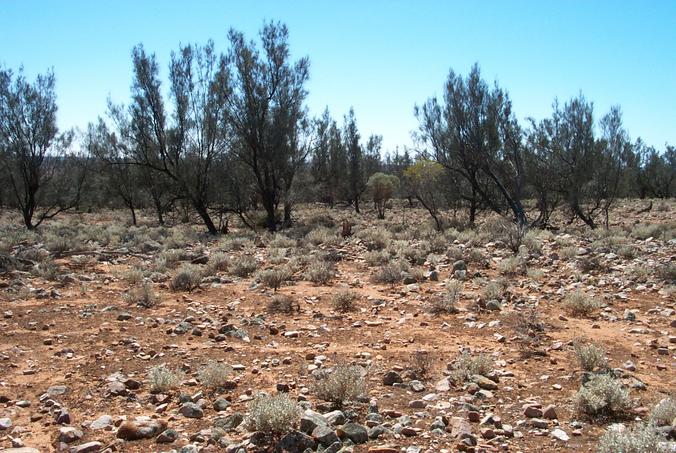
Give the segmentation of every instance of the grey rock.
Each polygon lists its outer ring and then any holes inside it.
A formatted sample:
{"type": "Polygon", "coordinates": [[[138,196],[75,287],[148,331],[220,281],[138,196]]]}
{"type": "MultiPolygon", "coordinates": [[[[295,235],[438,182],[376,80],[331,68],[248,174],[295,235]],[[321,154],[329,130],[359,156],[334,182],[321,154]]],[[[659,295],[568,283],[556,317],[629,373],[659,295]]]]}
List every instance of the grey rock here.
{"type": "Polygon", "coordinates": [[[308,449],[314,449],[316,444],[313,438],[304,433],[295,430],[289,432],[280,439],[276,446],[276,452],[301,453],[308,449]]]}
{"type": "Polygon", "coordinates": [[[4,430],[8,429],[12,426],[12,422],[11,419],[7,418],[0,418],[0,430],[4,430]]]}
{"type": "Polygon", "coordinates": [[[363,426],[356,423],[347,423],[341,427],[337,430],[337,434],[342,438],[347,438],[356,444],[360,444],[368,442],[368,433],[367,429],[363,426]]]}
{"type": "Polygon", "coordinates": [[[196,404],[191,402],[186,402],[188,403],[183,404],[179,410],[179,413],[188,418],[202,418],[204,414],[203,410],[200,406],[196,404]]]}
{"type": "Polygon", "coordinates": [[[60,442],[69,443],[75,442],[83,437],[83,432],[73,427],[63,427],[59,429],[59,436],[58,438],[60,442]]]}
{"type": "Polygon", "coordinates": [[[216,427],[228,431],[236,429],[244,420],[244,414],[237,412],[232,414],[224,417],[217,418],[214,422],[214,427],[216,427]]]}
{"type": "Polygon", "coordinates": [[[213,406],[214,410],[218,412],[224,411],[230,406],[230,402],[224,398],[219,398],[214,401],[213,406]]]}
{"type": "Polygon", "coordinates": [[[103,444],[97,441],[93,441],[70,448],[70,453],[96,453],[100,452],[103,448],[103,444]]]}
{"type": "Polygon", "coordinates": [[[309,409],[303,413],[300,422],[300,431],[306,434],[312,434],[315,429],[319,426],[326,426],[328,423],[325,417],[318,413],[309,409]]]}
{"type": "Polygon", "coordinates": [[[333,429],[325,425],[323,426],[318,426],[312,431],[312,436],[317,442],[323,446],[328,447],[336,442],[340,442],[340,440],[333,429]]]}
{"type": "Polygon", "coordinates": [[[324,419],[326,420],[329,425],[335,426],[344,424],[346,420],[345,414],[339,410],[334,411],[323,414],[324,419]]]}
{"type": "Polygon", "coordinates": [[[88,427],[93,430],[97,430],[104,429],[113,425],[113,420],[111,416],[109,415],[102,415],[91,423],[88,427]]]}
{"type": "Polygon", "coordinates": [[[399,373],[393,370],[391,370],[386,373],[383,378],[383,385],[388,386],[392,386],[395,384],[400,383],[398,384],[403,383],[403,380],[399,373]]]}
{"type": "Polygon", "coordinates": [[[172,443],[178,438],[178,434],[175,430],[171,429],[167,429],[159,434],[155,441],[158,443],[172,443]]]}

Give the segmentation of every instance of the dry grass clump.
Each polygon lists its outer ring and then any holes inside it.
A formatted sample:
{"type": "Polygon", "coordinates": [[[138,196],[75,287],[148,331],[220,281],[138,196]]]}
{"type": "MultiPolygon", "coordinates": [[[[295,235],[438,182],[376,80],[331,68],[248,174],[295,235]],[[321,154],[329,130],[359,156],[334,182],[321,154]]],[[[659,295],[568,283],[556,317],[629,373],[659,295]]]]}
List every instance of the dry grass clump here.
{"type": "Polygon", "coordinates": [[[207,265],[209,269],[209,274],[213,275],[218,272],[223,272],[227,270],[230,262],[229,258],[226,253],[220,252],[215,252],[210,255],[207,265]]]}
{"type": "Polygon", "coordinates": [[[288,314],[293,313],[295,309],[299,309],[298,303],[291,297],[287,295],[281,294],[274,294],[270,300],[267,305],[267,311],[271,313],[283,313],[288,314]]]}
{"type": "Polygon", "coordinates": [[[492,280],[486,283],[481,290],[481,294],[484,301],[496,300],[500,301],[503,297],[506,289],[506,281],[501,279],[499,280],[492,280]]]}
{"type": "Polygon", "coordinates": [[[373,251],[368,251],[364,253],[364,258],[367,265],[371,267],[382,265],[387,263],[390,259],[390,255],[387,251],[383,250],[371,250],[373,251]]]}
{"type": "Polygon", "coordinates": [[[297,245],[296,240],[288,237],[281,234],[275,234],[274,238],[267,245],[271,248],[279,248],[277,249],[290,248],[288,249],[295,248],[297,245]]]}
{"type": "Polygon", "coordinates": [[[621,381],[609,374],[598,374],[592,376],[579,390],[575,396],[574,401],[577,411],[581,414],[593,419],[617,419],[625,417],[633,405],[629,397],[629,393],[623,386],[621,381]]]}
{"type": "Polygon", "coordinates": [[[300,417],[300,410],[297,404],[286,393],[281,393],[274,395],[270,395],[259,393],[248,405],[248,414],[247,424],[252,431],[258,431],[278,435],[285,434],[296,426],[300,417]]]}
{"type": "Polygon", "coordinates": [[[126,303],[145,308],[153,308],[157,303],[158,298],[154,292],[152,286],[149,282],[144,282],[143,284],[137,287],[130,289],[123,297],[126,303]]]}
{"type": "Polygon", "coordinates": [[[201,270],[198,266],[189,264],[183,264],[173,275],[169,284],[170,288],[174,291],[186,291],[190,292],[199,287],[202,278],[202,274],[201,270]]]}
{"type": "Polygon", "coordinates": [[[459,384],[470,380],[474,375],[487,376],[494,370],[495,363],[492,357],[486,354],[472,354],[467,352],[463,352],[456,358],[450,367],[450,374],[449,378],[455,383],[459,384]]]}
{"type": "Polygon", "coordinates": [[[335,272],[335,267],[333,263],[323,260],[318,260],[320,261],[313,262],[309,264],[306,270],[306,278],[310,281],[316,284],[324,285],[328,283],[334,276],[335,272]]]}
{"type": "Polygon", "coordinates": [[[312,389],[315,395],[322,400],[334,403],[341,406],[348,401],[354,401],[366,393],[365,376],[366,372],[362,367],[353,365],[338,364],[331,370],[323,370],[315,375],[316,380],[312,383],[312,389]]]}
{"type": "Polygon", "coordinates": [[[184,379],[185,375],[180,369],[173,370],[167,367],[163,364],[150,368],[148,372],[148,378],[150,390],[151,393],[164,393],[179,387],[180,383],[184,379]]]}
{"type": "Polygon", "coordinates": [[[246,255],[234,258],[231,262],[230,270],[235,276],[243,278],[247,277],[253,273],[258,268],[258,264],[257,260],[253,257],[246,255]]]}
{"type": "Polygon", "coordinates": [[[381,265],[372,278],[373,282],[378,283],[384,283],[394,285],[402,280],[403,274],[407,273],[410,269],[410,266],[404,261],[398,260],[381,265]]]}
{"type": "Polygon", "coordinates": [[[307,241],[316,246],[324,244],[325,245],[335,245],[339,243],[340,239],[335,231],[331,229],[324,227],[319,227],[309,232],[306,237],[307,241]]]}
{"type": "Polygon", "coordinates": [[[381,250],[387,248],[390,243],[391,238],[391,234],[385,229],[380,229],[370,228],[368,229],[362,230],[357,233],[357,237],[362,240],[363,243],[369,251],[377,250],[381,250]]]}
{"type": "Polygon", "coordinates": [[[594,311],[600,307],[600,304],[597,300],[580,290],[576,290],[565,297],[563,303],[564,308],[573,316],[590,316],[594,311]]]}
{"type": "Polygon", "coordinates": [[[134,285],[138,284],[142,282],[144,277],[144,272],[138,268],[134,267],[127,270],[122,274],[122,279],[130,285],[134,285]]]}
{"type": "Polygon", "coordinates": [[[32,274],[49,281],[57,281],[60,277],[62,273],[61,267],[57,265],[52,259],[47,259],[33,267],[32,274]]]}
{"type": "Polygon", "coordinates": [[[221,389],[225,387],[229,377],[233,370],[229,365],[211,360],[198,370],[198,379],[204,386],[210,389],[221,389]]]}
{"type": "Polygon", "coordinates": [[[416,350],[413,356],[411,370],[418,379],[422,381],[426,381],[430,379],[434,362],[432,355],[429,351],[423,350],[416,350]]]}
{"type": "Polygon", "coordinates": [[[354,291],[347,289],[341,289],[331,297],[331,304],[336,311],[344,312],[353,311],[356,307],[355,303],[358,299],[358,294],[354,291]]]}
{"type": "Polygon", "coordinates": [[[434,314],[451,314],[458,313],[457,305],[460,299],[464,286],[462,282],[455,280],[451,280],[446,283],[446,289],[443,294],[440,295],[432,300],[430,308],[430,312],[434,314]]]}
{"type": "Polygon", "coordinates": [[[513,277],[519,275],[525,275],[527,272],[527,267],[524,261],[521,257],[513,256],[502,260],[497,264],[498,271],[503,275],[513,277]]]}
{"type": "Polygon", "coordinates": [[[291,269],[285,266],[280,266],[274,268],[263,270],[258,273],[257,277],[260,282],[266,286],[273,289],[275,291],[286,281],[290,279],[292,275],[291,269]]]}
{"type": "Polygon", "coordinates": [[[584,371],[591,372],[598,370],[604,370],[608,369],[608,362],[606,356],[605,350],[602,346],[592,342],[585,342],[580,340],[574,341],[574,352],[577,360],[580,366],[584,371]]]}

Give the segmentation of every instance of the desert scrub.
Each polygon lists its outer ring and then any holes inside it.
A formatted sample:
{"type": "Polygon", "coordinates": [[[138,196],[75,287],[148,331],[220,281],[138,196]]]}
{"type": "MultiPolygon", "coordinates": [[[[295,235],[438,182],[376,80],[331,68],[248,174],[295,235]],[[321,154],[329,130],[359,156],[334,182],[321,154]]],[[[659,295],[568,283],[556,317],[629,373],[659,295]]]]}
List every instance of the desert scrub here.
{"type": "Polygon", "coordinates": [[[365,384],[365,376],[366,372],[362,367],[354,365],[338,364],[331,370],[323,370],[315,374],[315,380],[312,385],[313,393],[322,400],[334,403],[340,406],[344,405],[347,401],[355,401],[361,396],[365,394],[366,389],[365,384]]]}
{"type": "Polygon", "coordinates": [[[430,308],[430,312],[437,315],[442,314],[449,314],[458,313],[457,303],[459,302],[464,286],[462,282],[455,280],[447,281],[445,292],[432,300],[430,308]]]}
{"type": "Polygon", "coordinates": [[[527,271],[526,265],[524,261],[521,257],[514,256],[507,258],[500,261],[497,265],[498,270],[502,275],[509,276],[525,275],[527,271]]]}
{"type": "Polygon", "coordinates": [[[575,396],[574,401],[576,409],[580,414],[585,415],[591,419],[618,419],[626,416],[632,405],[628,392],[623,386],[621,381],[609,374],[598,374],[592,376],[579,390],[575,396]]]}
{"type": "Polygon", "coordinates": [[[270,248],[268,254],[268,262],[274,265],[284,264],[288,259],[287,256],[288,252],[286,248],[270,248]]]}
{"type": "Polygon", "coordinates": [[[229,258],[225,253],[221,252],[215,252],[210,255],[207,265],[209,274],[213,275],[219,272],[223,272],[227,270],[229,266],[229,258]]]}
{"type": "Polygon", "coordinates": [[[198,380],[206,387],[213,390],[225,388],[227,385],[228,378],[233,370],[229,365],[211,360],[198,370],[198,380]]]}
{"type": "Polygon", "coordinates": [[[183,372],[179,370],[173,370],[162,364],[153,367],[149,369],[148,374],[149,387],[151,393],[163,393],[178,388],[185,376],[183,372]]]}
{"type": "Polygon", "coordinates": [[[309,264],[306,270],[306,279],[316,284],[324,285],[328,283],[333,277],[335,273],[335,268],[333,263],[324,260],[320,260],[309,264]]]}
{"type": "Polygon", "coordinates": [[[411,370],[414,374],[418,380],[427,381],[431,376],[432,370],[434,363],[432,355],[429,351],[423,350],[416,350],[414,354],[411,366],[411,370]]]}
{"type": "Polygon", "coordinates": [[[405,261],[398,260],[381,265],[371,279],[376,283],[384,283],[394,285],[402,280],[402,273],[406,273],[410,270],[410,266],[405,261]]]}
{"type": "Polygon", "coordinates": [[[218,249],[227,252],[231,252],[238,251],[243,249],[252,247],[253,245],[252,241],[248,238],[244,237],[226,237],[219,242],[218,249]]]}
{"type": "Polygon", "coordinates": [[[135,285],[140,283],[143,281],[144,275],[143,271],[140,269],[136,267],[129,269],[122,273],[122,278],[127,284],[131,285],[135,285]]]}
{"type": "Polygon", "coordinates": [[[387,248],[390,242],[391,238],[391,234],[387,230],[370,228],[370,229],[361,230],[357,233],[357,237],[361,239],[366,248],[370,251],[375,250],[381,250],[387,248]]]}
{"type": "Polygon", "coordinates": [[[258,273],[257,278],[262,284],[276,291],[285,281],[290,279],[292,275],[290,268],[283,266],[263,270],[258,273]]]}
{"type": "Polygon", "coordinates": [[[369,267],[372,267],[385,264],[389,261],[390,257],[389,252],[382,250],[375,250],[371,251],[364,252],[364,259],[366,263],[369,267]]]}
{"type": "Polygon", "coordinates": [[[325,227],[318,227],[308,233],[306,237],[307,241],[313,245],[319,245],[323,244],[328,245],[335,245],[339,243],[340,239],[335,231],[325,227]]]}
{"type": "Polygon", "coordinates": [[[578,248],[574,246],[567,246],[562,248],[559,252],[559,254],[560,258],[566,260],[570,260],[576,257],[578,252],[578,248]]]}
{"type": "Polygon", "coordinates": [[[657,276],[668,283],[676,283],[676,263],[669,262],[671,263],[666,263],[658,266],[657,271],[657,276]]]}
{"type": "Polygon", "coordinates": [[[230,271],[236,276],[243,278],[247,277],[253,273],[258,268],[258,264],[257,260],[253,257],[246,255],[233,258],[231,261],[230,271]]]}
{"type": "Polygon", "coordinates": [[[501,279],[502,280],[492,280],[486,283],[483,287],[481,291],[481,295],[484,301],[496,300],[501,301],[504,295],[506,288],[506,284],[505,280],[501,279]]]}
{"type": "Polygon", "coordinates": [[[665,438],[656,430],[654,426],[648,423],[639,423],[630,429],[623,425],[617,424],[611,425],[600,439],[598,444],[597,453],[667,453],[671,450],[666,445],[665,438]]]}
{"type": "Polygon", "coordinates": [[[591,342],[587,342],[580,340],[576,340],[574,343],[574,352],[577,360],[580,366],[584,371],[591,372],[598,370],[604,370],[608,369],[608,364],[604,348],[596,343],[591,342]]]}
{"type": "Polygon", "coordinates": [[[495,365],[493,358],[486,354],[474,354],[463,352],[453,362],[450,367],[450,378],[454,383],[459,384],[470,380],[475,375],[486,376],[492,373],[495,365]]]}
{"type": "Polygon", "coordinates": [[[57,281],[61,275],[62,270],[52,259],[47,259],[35,265],[31,273],[34,275],[47,280],[53,281],[57,281]]]}
{"type": "Polygon", "coordinates": [[[590,315],[601,306],[597,300],[580,290],[576,290],[565,297],[563,301],[563,305],[567,312],[574,316],[588,316],[590,315]]]}
{"type": "Polygon", "coordinates": [[[672,397],[668,397],[661,400],[653,409],[650,414],[649,421],[657,426],[664,426],[671,425],[676,418],[676,400],[672,397]]]}
{"type": "Polygon", "coordinates": [[[127,304],[134,305],[145,308],[151,308],[157,305],[157,297],[153,290],[152,286],[149,282],[145,282],[137,287],[130,289],[123,297],[127,304]]]}
{"type": "Polygon", "coordinates": [[[352,290],[346,289],[341,289],[331,296],[331,304],[335,311],[345,312],[352,311],[356,308],[355,303],[358,298],[358,294],[352,290]]]}
{"type": "Polygon", "coordinates": [[[271,248],[295,248],[297,244],[295,240],[281,234],[275,234],[271,241],[267,244],[271,248]]]}
{"type": "Polygon", "coordinates": [[[202,275],[201,269],[198,266],[189,264],[184,264],[172,275],[170,282],[170,288],[174,291],[192,291],[200,286],[202,275]]]}
{"type": "Polygon", "coordinates": [[[271,298],[267,305],[267,311],[270,313],[282,313],[289,314],[293,312],[297,307],[299,310],[299,307],[292,297],[282,294],[274,294],[271,298]]]}
{"type": "Polygon", "coordinates": [[[248,405],[248,414],[247,424],[252,431],[258,431],[280,435],[286,433],[296,426],[300,417],[300,411],[298,406],[286,393],[281,393],[274,395],[270,395],[259,393],[248,405]]]}

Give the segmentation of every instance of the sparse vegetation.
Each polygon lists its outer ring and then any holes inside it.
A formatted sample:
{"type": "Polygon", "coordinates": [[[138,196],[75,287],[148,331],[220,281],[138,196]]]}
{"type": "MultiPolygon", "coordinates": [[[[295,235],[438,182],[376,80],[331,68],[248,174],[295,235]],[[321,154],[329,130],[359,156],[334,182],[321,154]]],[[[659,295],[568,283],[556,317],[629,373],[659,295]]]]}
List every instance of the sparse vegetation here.
{"type": "Polygon", "coordinates": [[[240,256],[232,260],[230,270],[235,276],[243,278],[247,277],[257,270],[258,266],[258,263],[256,259],[252,257],[244,255],[246,256],[240,256]]]}
{"type": "Polygon", "coordinates": [[[580,366],[584,371],[591,372],[598,370],[605,370],[608,368],[608,364],[605,351],[603,347],[592,342],[587,342],[580,340],[574,341],[574,349],[575,355],[580,366]]]}
{"type": "Polygon", "coordinates": [[[248,405],[248,422],[249,426],[252,431],[259,431],[276,435],[284,434],[296,426],[300,417],[300,410],[297,404],[286,393],[281,393],[274,395],[270,395],[259,393],[248,405]]]}
{"type": "Polygon", "coordinates": [[[629,397],[629,393],[618,379],[609,374],[599,374],[591,376],[585,384],[581,386],[574,399],[575,405],[579,413],[584,415],[592,419],[606,419],[613,420],[626,417],[633,405],[629,397]]]}
{"type": "Polygon", "coordinates": [[[455,358],[450,368],[450,379],[454,382],[458,384],[471,380],[473,375],[488,376],[493,372],[495,365],[493,358],[485,354],[475,354],[464,352],[455,358]]]}
{"type": "Polygon", "coordinates": [[[365,379],[366,372],[362,367],[353,365],[342,364],[338,364],[330,370],[323,370],[316,375],[312,386],[312,390],[315,395],[322,400],[334,403],[340,406],[344,405],[347,401],[355,401],[366,392],[365,379]]]}
{"type": "Polygon", "coordinates": [[[449,280],[446,285],[446,291],[432,300],[430,308],[430,312],[434,314],[451,314],[456,313],[459,311],[457,307],[464,286],[462,282],[455,280],[449,280]]]}
{"type": "Polygon", "coordinates": [[[579,290],[570,293],[564,298],[563,303],[564,308],[573,316],[589,316],[600,307],[599,302],[595,299],[587,294],[579,290]]]}
{"type": "Polygon", "coordinates": [[[356,308],[355,303],[359,297],[357,293],[351,290],[347,289],[340,289],[332,296],[331,300],[331,304],[335,311],[345,312],[352,311],[356,308]]]}
{"type": "Polygon", "coordinates": [[[211,360],[198,370],[198,378],[201,384],[210,389],[217,389],[224,388],[232,371],[232,367],[226,364],[211,360]]]}
{"type": "Polygon", "coordinates": [[[157,303],[158,299],[153,289],[152,284],[145,282],[137,287],[131,289],[124,295],[124,299],[128,304],[146,308],[153,308],[157,303]]]}
{"type": "Polygon", "coordinates": [[[633,428],[628,428],[623,425],[616,424],[609,427],[605,433],[599,440],[597,453],[667,453],[671,450],[666,446],[665,437],[659,434],[653,425],[646,423],[638,423],[633,428]]]}
{"type": "Polygon", "coordinates": [[[164,365],[158,365],[151,368],[148,372],[148,376],[149,386],[151,393],[163,393],[178,388],[185,375],[181,370],[173,370],[164,365]]]}
{"type": "Polygon", "coordinates": [[[293,298],[287,295],[279,294],[273,295],[268,303],[267,308],[268,312],[273,313],[283,313],[288,314],[292,313],[298,304],[294,300],[293,298]]]}
{"type": "Polygon", "coordinates": [[[173,274],[170,282],[170,286],[173,291],[186,291],[190,292],[198,288],[202,279],[202,273],[200,268],[194,265],[184,264],[173,274]]]}
{"type": "Polygon", "coordinates": [[[323,260],[310,263],[306,271],[306,278],[310,281],[316,284],[323,285],[327,284],[335,275],[335,268],[333,263],[323,260]]]}

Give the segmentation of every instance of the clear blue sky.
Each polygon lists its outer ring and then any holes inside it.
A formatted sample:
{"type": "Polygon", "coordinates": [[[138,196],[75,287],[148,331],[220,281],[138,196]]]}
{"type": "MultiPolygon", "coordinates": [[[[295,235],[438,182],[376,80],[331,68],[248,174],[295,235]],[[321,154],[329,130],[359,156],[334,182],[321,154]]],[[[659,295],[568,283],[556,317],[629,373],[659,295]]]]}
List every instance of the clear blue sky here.
{"type": "Polygon", "coordinates": [[[424,1],[320,1],[148,1],[110,0],[66,1],[0,0],[0,63],[14,69],[23,64],[29,77],[53,67],[56,74],[60,127],[83,126],[105,112],[108,95],[116,102],[126,102],[129,97],[132,46],[140,42],[157,54],[165,74],[170,52],[181,43],[202,43],[211,38],[225,52],[227,31],[231,26],[254,38],[264,19],[284,21],[289,27],[292,52],[295,56],[309,55],[311,62],[309,109],[316,115],[327,105],[337,119],[354,106],[362,136],[375,133],[383,134],[385,149],[411,144],[410,131],[417,127],[412,108],[430,96],[440,94],[449,69],[466,74],[474,62],[479,62],[485,78],[497,81],[510,92],[518,118],[548,116],[555,96],[564,101],[582,91],[595,104],[598,117],[617,103],[623,108],[625,124],[633,138],[638,136],[661,149],[665,142],[676,144],[676,0],[622,1],[424,1]]]}

